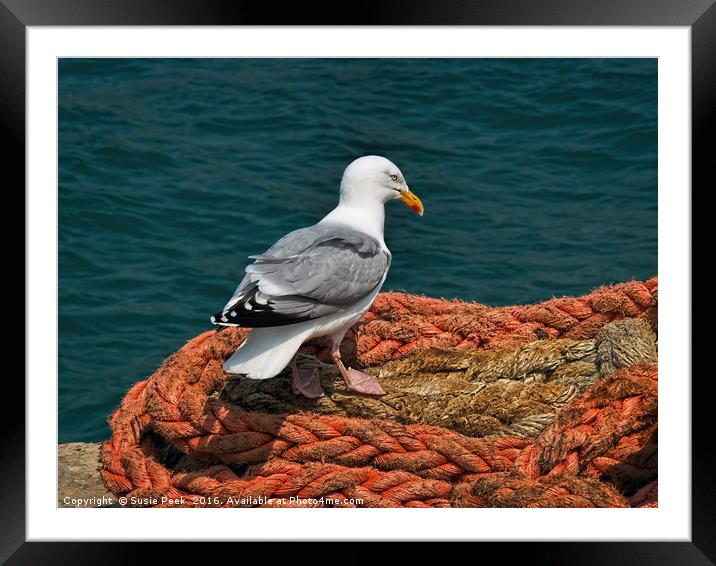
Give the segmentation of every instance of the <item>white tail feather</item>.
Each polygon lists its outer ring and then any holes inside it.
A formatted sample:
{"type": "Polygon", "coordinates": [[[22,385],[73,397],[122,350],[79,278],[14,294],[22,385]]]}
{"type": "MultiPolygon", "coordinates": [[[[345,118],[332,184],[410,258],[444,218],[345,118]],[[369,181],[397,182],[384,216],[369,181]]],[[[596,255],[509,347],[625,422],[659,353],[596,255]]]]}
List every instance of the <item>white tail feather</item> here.
{"type": "Polygon", "coordinates": [[[292,326],[253,329],[245,341],[229,359],[224,363],[223,367],[226,372],[234,374],[241,374],[253,379],[267,379],[275,376],[286,367],[311,331],[303,325],[290,325],[292,326]]]}

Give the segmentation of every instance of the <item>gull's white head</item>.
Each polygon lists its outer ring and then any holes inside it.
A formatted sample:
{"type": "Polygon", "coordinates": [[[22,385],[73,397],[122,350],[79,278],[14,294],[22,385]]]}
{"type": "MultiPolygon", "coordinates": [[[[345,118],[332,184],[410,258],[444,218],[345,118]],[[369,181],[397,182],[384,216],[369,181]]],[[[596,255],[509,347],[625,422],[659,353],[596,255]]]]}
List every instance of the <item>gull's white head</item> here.
{"type": "Polygon", "coordinates": [[[340,188],[340,203],[348,205],[358,205],[378,202],[383,203],[396,199],[400,199],[412,210],[422,216],[423,212],[423,205],[419,198],[410,191],[402,173],[398,167],[389,160],[380,156],[364,156],[353,161],[344,171],[340,188]]]}

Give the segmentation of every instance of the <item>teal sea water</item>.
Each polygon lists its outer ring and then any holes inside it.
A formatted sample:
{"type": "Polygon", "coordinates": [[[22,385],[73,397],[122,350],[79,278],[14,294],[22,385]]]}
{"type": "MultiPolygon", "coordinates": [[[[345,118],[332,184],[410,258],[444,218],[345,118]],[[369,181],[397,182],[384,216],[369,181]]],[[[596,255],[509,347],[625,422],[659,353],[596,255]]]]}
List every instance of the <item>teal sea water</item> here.
{"type": "Polygon", "coordinates": [[[657,63],[655,59],[403,59],[399,60],[255,59],[63,59],[59,63],[59,441],[98,441],[109,435],[106,419],[130,385],[151,373],[165,357],[196,334],[209,328],[208,317],[225,303],[241,277],[249,255],[261,252],[286,232],[316,222],[335,205],[341,171],[354,157],[379,153],[395,161],[426,206],[421,219],[398,202],[387,204],[386,240],[394,255],[385,289],[480,301],[492,305],[528,303],[566,294],[581,294],[600,284],[653,276],[657,271],[657,63]]]}

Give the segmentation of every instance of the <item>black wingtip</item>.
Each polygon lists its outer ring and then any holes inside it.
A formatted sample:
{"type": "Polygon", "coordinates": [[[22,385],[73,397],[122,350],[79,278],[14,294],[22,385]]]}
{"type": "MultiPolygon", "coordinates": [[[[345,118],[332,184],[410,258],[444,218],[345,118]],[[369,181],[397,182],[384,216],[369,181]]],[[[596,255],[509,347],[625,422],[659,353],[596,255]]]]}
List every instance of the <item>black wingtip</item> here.
{"type": "Polygon", "coordinates": [[[219,312],[217,313],[216,313],[210,317],[210,322],[215,325],[222,326],[223,326],[227,325],[228,319],[227,321],[223,312],[219,312]]]}
{"type": "Polygon", "coordinates": [[[260,303],[255,300],[258,289],[257,285],[244,294],[235,302],[228,306],[224,310],[214,314],[211,318],[212,324],[223,326],[232,326],[248,328],[278,327],[297,323],[312,319],[309,315],[284,314],[274,310],[273,302],[269,300],[265,303],[260,303]]]}

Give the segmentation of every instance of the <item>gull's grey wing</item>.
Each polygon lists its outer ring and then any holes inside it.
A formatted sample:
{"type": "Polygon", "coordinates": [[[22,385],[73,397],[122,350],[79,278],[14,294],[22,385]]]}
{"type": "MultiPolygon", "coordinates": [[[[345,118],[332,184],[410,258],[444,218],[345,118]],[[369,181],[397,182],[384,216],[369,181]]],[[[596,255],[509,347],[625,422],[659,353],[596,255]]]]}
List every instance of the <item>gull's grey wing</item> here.
{"type": "Polygon", "coordinates": [[[370,294],[380,285],[390,264],[390,255],[376,239],[355,230],[335,224],[318,224],[311,227],[294,231],[282,238],[261,255],[252,257],[255,261],[246,268],[246,275],[223,310],[212,317],[212,323],[253,327],[280,326],[317,318],[344,310],[370,294]]]}

